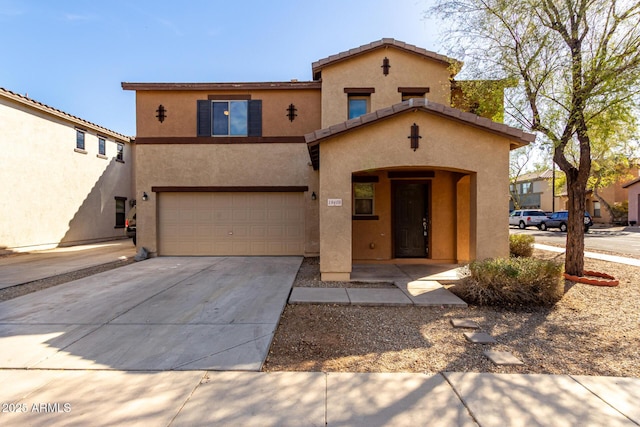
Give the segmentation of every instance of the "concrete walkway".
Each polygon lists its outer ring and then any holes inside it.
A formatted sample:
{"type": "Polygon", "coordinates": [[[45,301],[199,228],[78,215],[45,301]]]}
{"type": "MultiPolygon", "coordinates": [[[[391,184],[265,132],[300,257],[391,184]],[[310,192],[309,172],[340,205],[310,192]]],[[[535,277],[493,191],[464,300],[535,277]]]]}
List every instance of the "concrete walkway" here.
{"type": "Polygon", "coordinates": [[[475,426],[488,427],[519,426],[640,426],[640,379],[557,375],[529,375],[468,373],[418,374],[288,372],[266,373],[248,372],[174,371],[152,372],[126,371],[78,371],[0,370],[0,399],[3,403],[0,422],[4,426],[90,425],[95,426],[343,426],[475,426]]]}
{"type": "Polygon", "coordinates": [[[458,274],[459,266],[454,264],[430,264],[426,265],[408,264],[354,264],[351,278],[353,282],[387,282],[395,284],[397,288],[375,288],[357,287],[355,283],[353,287],[341,288],[326,288],[294,287],[289,299],[289,304],[341,304],[387,306],[407,305],[451,307],[467,307],[466,303],[442,286],[440,282],[452,283],[459,280],[458,274]]]}

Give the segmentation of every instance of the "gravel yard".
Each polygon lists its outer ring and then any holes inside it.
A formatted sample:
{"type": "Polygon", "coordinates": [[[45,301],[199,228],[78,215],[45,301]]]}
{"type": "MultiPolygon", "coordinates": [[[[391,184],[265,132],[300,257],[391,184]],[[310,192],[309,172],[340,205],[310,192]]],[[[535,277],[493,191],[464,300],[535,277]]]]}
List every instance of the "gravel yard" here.
{"type": "MultiPolygon", "coordinates": [[[[287,305],[283,313],[263,371],[385,372],[420,372],[433,373],[441,371],[594,375],[640,377],[640,268],[602,261],[587,259],[585,268],[612,274],[620,281],[620,286],[611,288],[574,284],[561,301],[552,308],[505,309],[471,306],[465,309],[433,307],[378,307],[323,305],[287,305]],[[449,320],[457,318],[470,318],[497,340],[498,344],[488,345],[470,344],[463,336],[464,329],[453,329],[449,320]],[[483,355],[483,351],[489,349],[510,352],[524,362],[523,366],[497,367],[483,355]]],[[[132,260],[111,263],[0,290],[0,302],[29,293],[129,264],[132,260]]],[[[366,283],[320,282],[317,259],[309,258],[304,261],[293,286],[352,287],[394,287],[388,283],[366,283]]],[[[562,260],[562,255],[536,250],[534,257],[562,260]]]]}
{"type": "MultiPolygon", "coordinates": [[[[282,316],[263,371],[387,372],[420,372],[433,373],[441,371],[594,375],[640,377],[640,268],[586,258],[586,268],[611,274],[620,280],[620,286],[611,288],[576,284],[571,287],[560,302],[551,308],[533,308],[507,309],[471,306],[467,308],[399,307],[374,307],[323,305],[287,305],[282,316]],[[467,318],[478,322],[481,331],[487,332],[498,341],[492,345],[470,344],[463,335],[464,329],[454,329],[449,321],[456,318],[467,318]],[[523,366],[496,366],[482,354],[487,349],[510,352],[524,362],[523,366]]],[[[306,259],[293,286],[347,286],[343,283],[321,284],[316,259],[306,259]]],[[[563,255],[535,250],[534,257],[563,261],[563,255]]]]}

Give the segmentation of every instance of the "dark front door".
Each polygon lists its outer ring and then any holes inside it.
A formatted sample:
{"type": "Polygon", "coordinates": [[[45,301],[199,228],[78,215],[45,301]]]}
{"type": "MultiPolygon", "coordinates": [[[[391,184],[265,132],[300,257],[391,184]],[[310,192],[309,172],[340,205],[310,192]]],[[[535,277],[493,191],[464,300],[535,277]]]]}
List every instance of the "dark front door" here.
{"type": "Polygon", "coordinates": [[[428,183],[410,183],[396,182],[393,187],[394,237],[394,255],[399,258],[403,257],[408,258],[423,258],[428,257],[428,233],[429,229],[428,204],[428,183]]]}

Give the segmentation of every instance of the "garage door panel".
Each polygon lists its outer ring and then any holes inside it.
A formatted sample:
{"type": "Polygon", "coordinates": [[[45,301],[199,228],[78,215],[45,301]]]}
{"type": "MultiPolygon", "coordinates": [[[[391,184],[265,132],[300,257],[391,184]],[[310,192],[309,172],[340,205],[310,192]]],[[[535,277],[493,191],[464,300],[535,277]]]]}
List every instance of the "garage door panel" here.
{"type": "Polygon", "coordinates": [[[160,255],[302,255],[304,251],[304,199],[302,193],[159,193],[158,235],[160,255]]]}

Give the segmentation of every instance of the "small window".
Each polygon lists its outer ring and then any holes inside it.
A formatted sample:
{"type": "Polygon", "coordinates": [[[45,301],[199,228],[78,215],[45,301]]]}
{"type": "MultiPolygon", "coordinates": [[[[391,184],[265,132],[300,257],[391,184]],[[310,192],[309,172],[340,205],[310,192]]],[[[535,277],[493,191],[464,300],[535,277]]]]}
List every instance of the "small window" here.
{"type": "Polygon", "coordinates": [[[374,184],[370,183],[354,183],[354,215],[373,215],[374,211],[374,184]]]}
{"type": "Polygon", "coordinates": [[[125,228],[125,214],[126,198],[120,197],[115,197],[115,228],[125,228]]]}
{"type": "Polygon", "coordinates": [[[601,217],[601,203],[597,201],[594,201],[593,204],[593,208],[594,212],[593,216],[596,217],[601,217]]]}
{"type": "Polygon", "coordinates": [[[522,188],[521,194],[525,194],[531,192],[532,188],[532,183],[530,182],[526,182],[521,184],[521,190],[522,188]]]}
{"type": "Polygon", "coordinates": [[[368,113],[369,111],[369,103],[370,97],[367,95],[348,95],[348,119],[356,118],[368,113]]]}
{"type": "Polygon", "coordinates": [[[76,129],[76,148],[80,150],[84,150],[85,148],[85,132],[80,130],[76,129]]]}
{"type": "Polygon", "coordinates": [[[425,98],[426,94],[430,92],[430,87],[398,87],[398,92],[400,92],[402,101],[406,101],[415,98],[425,98]]]}
{"type": "Polygon", "coordinates": [[[106,143],[104,138],[98,137],[98,154],[103,155],[103,157],[106,153],[106,143]]]}
{"type": "Polygon", "coordinates": [[[119,161],[124,162],[124,144],[120,143],[117,143],[117,151],[116,160],[119,161]]]}
{"type": "Polygon", "coordinates": [[[410,93],[402,93],[402,101],[405,101],[416,98],[424,98],[426,94],[422,93],[412,93],[408,92],[410,93]]]}

